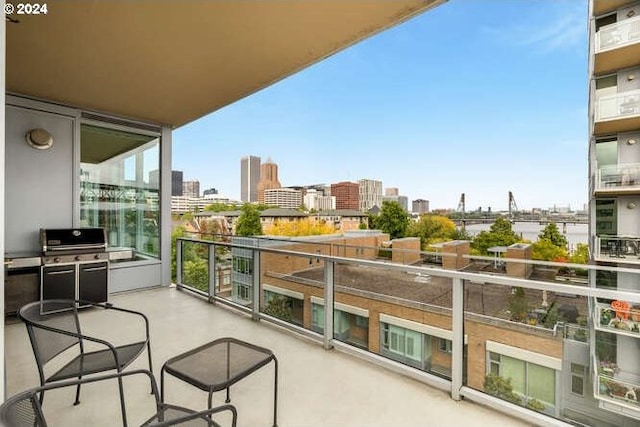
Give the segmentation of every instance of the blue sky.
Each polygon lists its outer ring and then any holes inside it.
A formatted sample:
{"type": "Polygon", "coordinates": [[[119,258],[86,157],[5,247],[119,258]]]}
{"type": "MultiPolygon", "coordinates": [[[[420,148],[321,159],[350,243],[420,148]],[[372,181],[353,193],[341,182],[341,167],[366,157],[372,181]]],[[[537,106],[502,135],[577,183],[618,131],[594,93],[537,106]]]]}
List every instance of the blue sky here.
{"type": "Polygon", "coordinates": [[[199,179],[202,189],[215,187],[223,194],[239,199],[241,156],[249,154],[271,159],[279,165],[279,177],[283,186],[328,183],[365,178],[382,180],[384,187],[396,187],[410,199],[422,198],[430,200],[431,208],[456,208],[461,192],[466,194],[467,210],[491,206],[493,210],[508,209],[508,190],[513,192],[519,208],[566,206],[581,208],[587,199],[587,0],[452,0],[403,24],[364,41],[270,87],[174,131],[173,170],[183,170],[185,179],[199,179]]]}

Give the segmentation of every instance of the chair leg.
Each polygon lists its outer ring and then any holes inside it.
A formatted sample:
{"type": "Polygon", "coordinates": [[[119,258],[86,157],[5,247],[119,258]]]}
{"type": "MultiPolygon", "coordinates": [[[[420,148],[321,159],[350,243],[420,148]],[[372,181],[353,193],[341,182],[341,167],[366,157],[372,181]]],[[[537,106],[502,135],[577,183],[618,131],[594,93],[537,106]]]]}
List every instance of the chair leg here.
{"type": "MultiPolygon", "coordinates": [[[[153,375],[152,362],[152,358],[151,354],[150,341],[148,341],[147,344],[147,349],[149,366],[149,370],[153,375]]],[[[154,391],[153,386],[150,379],[151,394],[154,394],[154,391]]]]}
{"type": "Polygon", "coordinates": [[[120,396],[121,409],[123,422],[123,427],[127,427],[127,423],[126,410],[124,398],[124,391],[122,377],[118,376],[118,381],[120,396]]]}
{"type": "Polygon", "coordinates": [[[277,427],[277,404],[278,382],[278,362],[276,357],[274,356],[273,360],[275,365],[274,370],[274,416],[273,427],[277,427]]]}

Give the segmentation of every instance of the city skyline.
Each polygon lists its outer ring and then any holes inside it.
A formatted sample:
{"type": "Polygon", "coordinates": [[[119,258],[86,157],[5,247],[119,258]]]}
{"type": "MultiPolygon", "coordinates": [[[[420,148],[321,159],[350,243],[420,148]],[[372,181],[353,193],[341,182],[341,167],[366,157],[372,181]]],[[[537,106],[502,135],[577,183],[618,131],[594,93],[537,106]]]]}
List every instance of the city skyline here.
{"type": "Polygon", "coordinates": [[[280,176],[283,186],[356,181],[365,178],[382,180],[384,187],[396,187],[411,200],[427,199],[432,209],[456,207],[461,194],[466,193],[467,209],[507,210],[509,190],[513,192],[520,209],[558,206],[582,209],[587,199],[587,68],[586,1],[500,3],[481,1],[475,2],[449,2],[406,23],[356,45],[270,87],[199,120],[174,131],[173,169],[184,170],[187,177],[199,179],[204,187],[216,187],[224,194],[239,199],[238,159],[248,154],[271,159],[281,166],[280,176]]]}

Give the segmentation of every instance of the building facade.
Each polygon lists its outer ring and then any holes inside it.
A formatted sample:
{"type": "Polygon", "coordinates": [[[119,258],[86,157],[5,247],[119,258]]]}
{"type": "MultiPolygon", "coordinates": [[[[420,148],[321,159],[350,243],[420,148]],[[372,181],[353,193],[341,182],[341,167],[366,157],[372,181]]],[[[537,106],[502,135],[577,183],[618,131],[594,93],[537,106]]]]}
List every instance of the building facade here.
{"type": "Polygon", "coordinates": [[[336,200],[335,196],[326,196],[320,191],[313,189],[308,189],[303,197],[303,203],[305,207],[309,210],[319,211],[324,210],[332,210],[336,208],[336,200]]]}
{"type": "Polygon", "coordinates": [[[257,201],[260,203],[266,203],[265,198],[265,191],[272,189],[279,189],[282,187],[278,179],[278,166],[269,159],[261,165],[260,174],[260,179],[258,183],[257,190],[257,201]]]}
{"type": "Polygon", "coordinates": [[[240,179],[241,183],[241,191],[240,198],[242,202],[254,202],[258,201],[258,195],[257,191],[258,187],[258,183],[260,180],[260,174],[261,158],[256,156],[245,156],[241,158],[241,175],[240,179]]]}
{"type": "Polygon", "coordinates": [[[287,188],[273,188],[264,190],[264,194],[262,203],[272,206],[288,209],[298,209],[302,204],[302,192],[298,190],[287,188]]]}
{"type": "Polygon", "coordinates": [[[384,196],[398,196],[399,194],[399,189],[395,187],[388,187],[390,188],[385,188],[384,196]]]}
{"type": "Polygon", "coordinates": [[[428,213],[429,211],[429,201],[424,199],[417,199],[412,201],[412,212],[415,214],[419,214],[428,213]]]}
{"type": "Polygon", "coordinates": [[[359,209],[364,212],[367,212],[375,206],[379,208],[382,206],[382,181],[367,179],[362,179],[358,181],[359,189],[359,209]]]}
{"type": "Polygon", "coordinates": [[[171,191],[171,196],[183,196],[183,171],[172,171],[171,178],[171,184],[172,182],[171,191]]]}
{"type": "Polygon", "coordinates": [[[358,183],[350,182],[338,182],[340,183],[331,184],[331,195],[336,197],[336,209],[359,210],[359,187],[358,183]]]}
{"type": "Polygon", "coordinates": [[[408,212],[408,199],[406,196],[398,195],[386,195],[382,197],[382,201],[388,201],[397,202],[404,210],[408,212]]]}
{"type": "Polygon", "coordinates": [[[185,180],[187,181],[183,181],[183,196],[187,197],[198,198],[200,197],[200,182],[197,180],[185,180]]]}
{"type": "MultiPolygon", "coordinates": [[[[594,263],[605,266],[639,268],[638,249],[640,230],[640,217],[637,210],[640,206],[640,154],[638,150],[640,139],[640,1],[590,0],[589,97],[589,150],[591,258],[594,263]]],[[[595,407],[617,416],[616,425],[640,425],[640,333],[635,331],[640,320],[640,306],[620,301],[597,299],[592,302],[594,336],[591,341],[589,352],[595,407]]],[[[617,271],[592,271],[589,279],[590,287],[604,287],[635,292],[640,291],[640,284],[632,273],[617,271]]]]}

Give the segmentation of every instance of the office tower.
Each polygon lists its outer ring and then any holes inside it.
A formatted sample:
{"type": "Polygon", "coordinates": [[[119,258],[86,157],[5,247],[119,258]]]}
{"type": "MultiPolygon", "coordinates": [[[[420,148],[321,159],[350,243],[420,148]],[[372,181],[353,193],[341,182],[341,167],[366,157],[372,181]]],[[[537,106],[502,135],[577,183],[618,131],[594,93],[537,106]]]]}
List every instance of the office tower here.
{"type": "Polygon", "coordinates": [[[424,199],[417,199],[412,201],[412,212],[416,214],[421,214],[430,212],[429,211],[429,201],[424,199]]]}
{"type": "Polygon", "coordinates": [[[381,209],[382,203],[382,181],[366,179],[362,179],[358,181],[359,187],[359,208],[362,212],[366,212],[375,206],[381,209]]]}
{"type": "Polygon", "coordinates": [[[203,196],[215,195],[219,194],[219,191],[215,188],[211,188],[203,191],[203,196]]]}
{"type": "Polygon", "coordinates": [[[183,194],[183,172],[181,171],[172,171],[172,180],[171,195],[174,196],[182,196],[183,194]]]}
{"type": "Polygon", "coordinates": [[[183,181],[183,196],[187,197],[198,198],[200,197],[200,182],[197,180],[186,180],[188,181],[183,181]]]}
{"type": "Polygon", "coordinates": [[[386,201],[390,201],[397,202],[407,213],[408,211],[408,200],[407,196],[399,195],[384,195],[386,196],[382,196],[382,202],[386,201]]]}
{"type": "Polygon", "coordinates": [[[350,182],[338,182],[340,183],[331,184],[331,195],[335,197],[336,201],[335,205],[337,210],[359,210],[359,187],[358,183],[350,182]]]}
{"type": "MultiPolygon", "coordinates": [[[[589,131],[590,223],[591,243],[590,254],[593,262],[601,266],[636,268],[640,265],[636,249],[640,240],[629,236],[637,236],[640,229],[640,143],[640,5],[638,1],[590,0],[590,31],[589,67],[590,79],[589,92],[589,131]]],[[[591,301],[593,319],[589,358],[592,363],[593,393],[602,419],[607,413],[609,418],[602,420],[615,425],[640,425],[640,334],[625,326],[636,317],[629,303],[598,298],[591,301]],[[607,321],[607,317],[617,302],[620,308],[612,318],[620,321],[607,321]],[[604,371],[605,364],[611,371],[604,371]]],[[[640,291],[638,276],[627,271],[589,271],[589,286],[636,292],[640,291]]]]}
{"type": "Polygon", "coordinates": [[[260,179],[257,186],[257,201],[260,203],[265,203],[265,190],[272,189],[278,189],[282,187],[278,179],[278,166],[269,158],[266,162],[261,165],[260,172],[260,179]]]}
{"type": "Polygon", "coordinates": [[[256,156],[245,156],[241,158],[241,191],[240,198],[242,202],[254,202],[258,201],[258,184],[260,180],[260,176],[261,158],[256,156]]]}
{"type": "Polygon", "coordinates": [[[399,194],[399,189],[395,187],[388,187],[390,188],[385,188],[385,196],[398,196],[399,194]]]}

